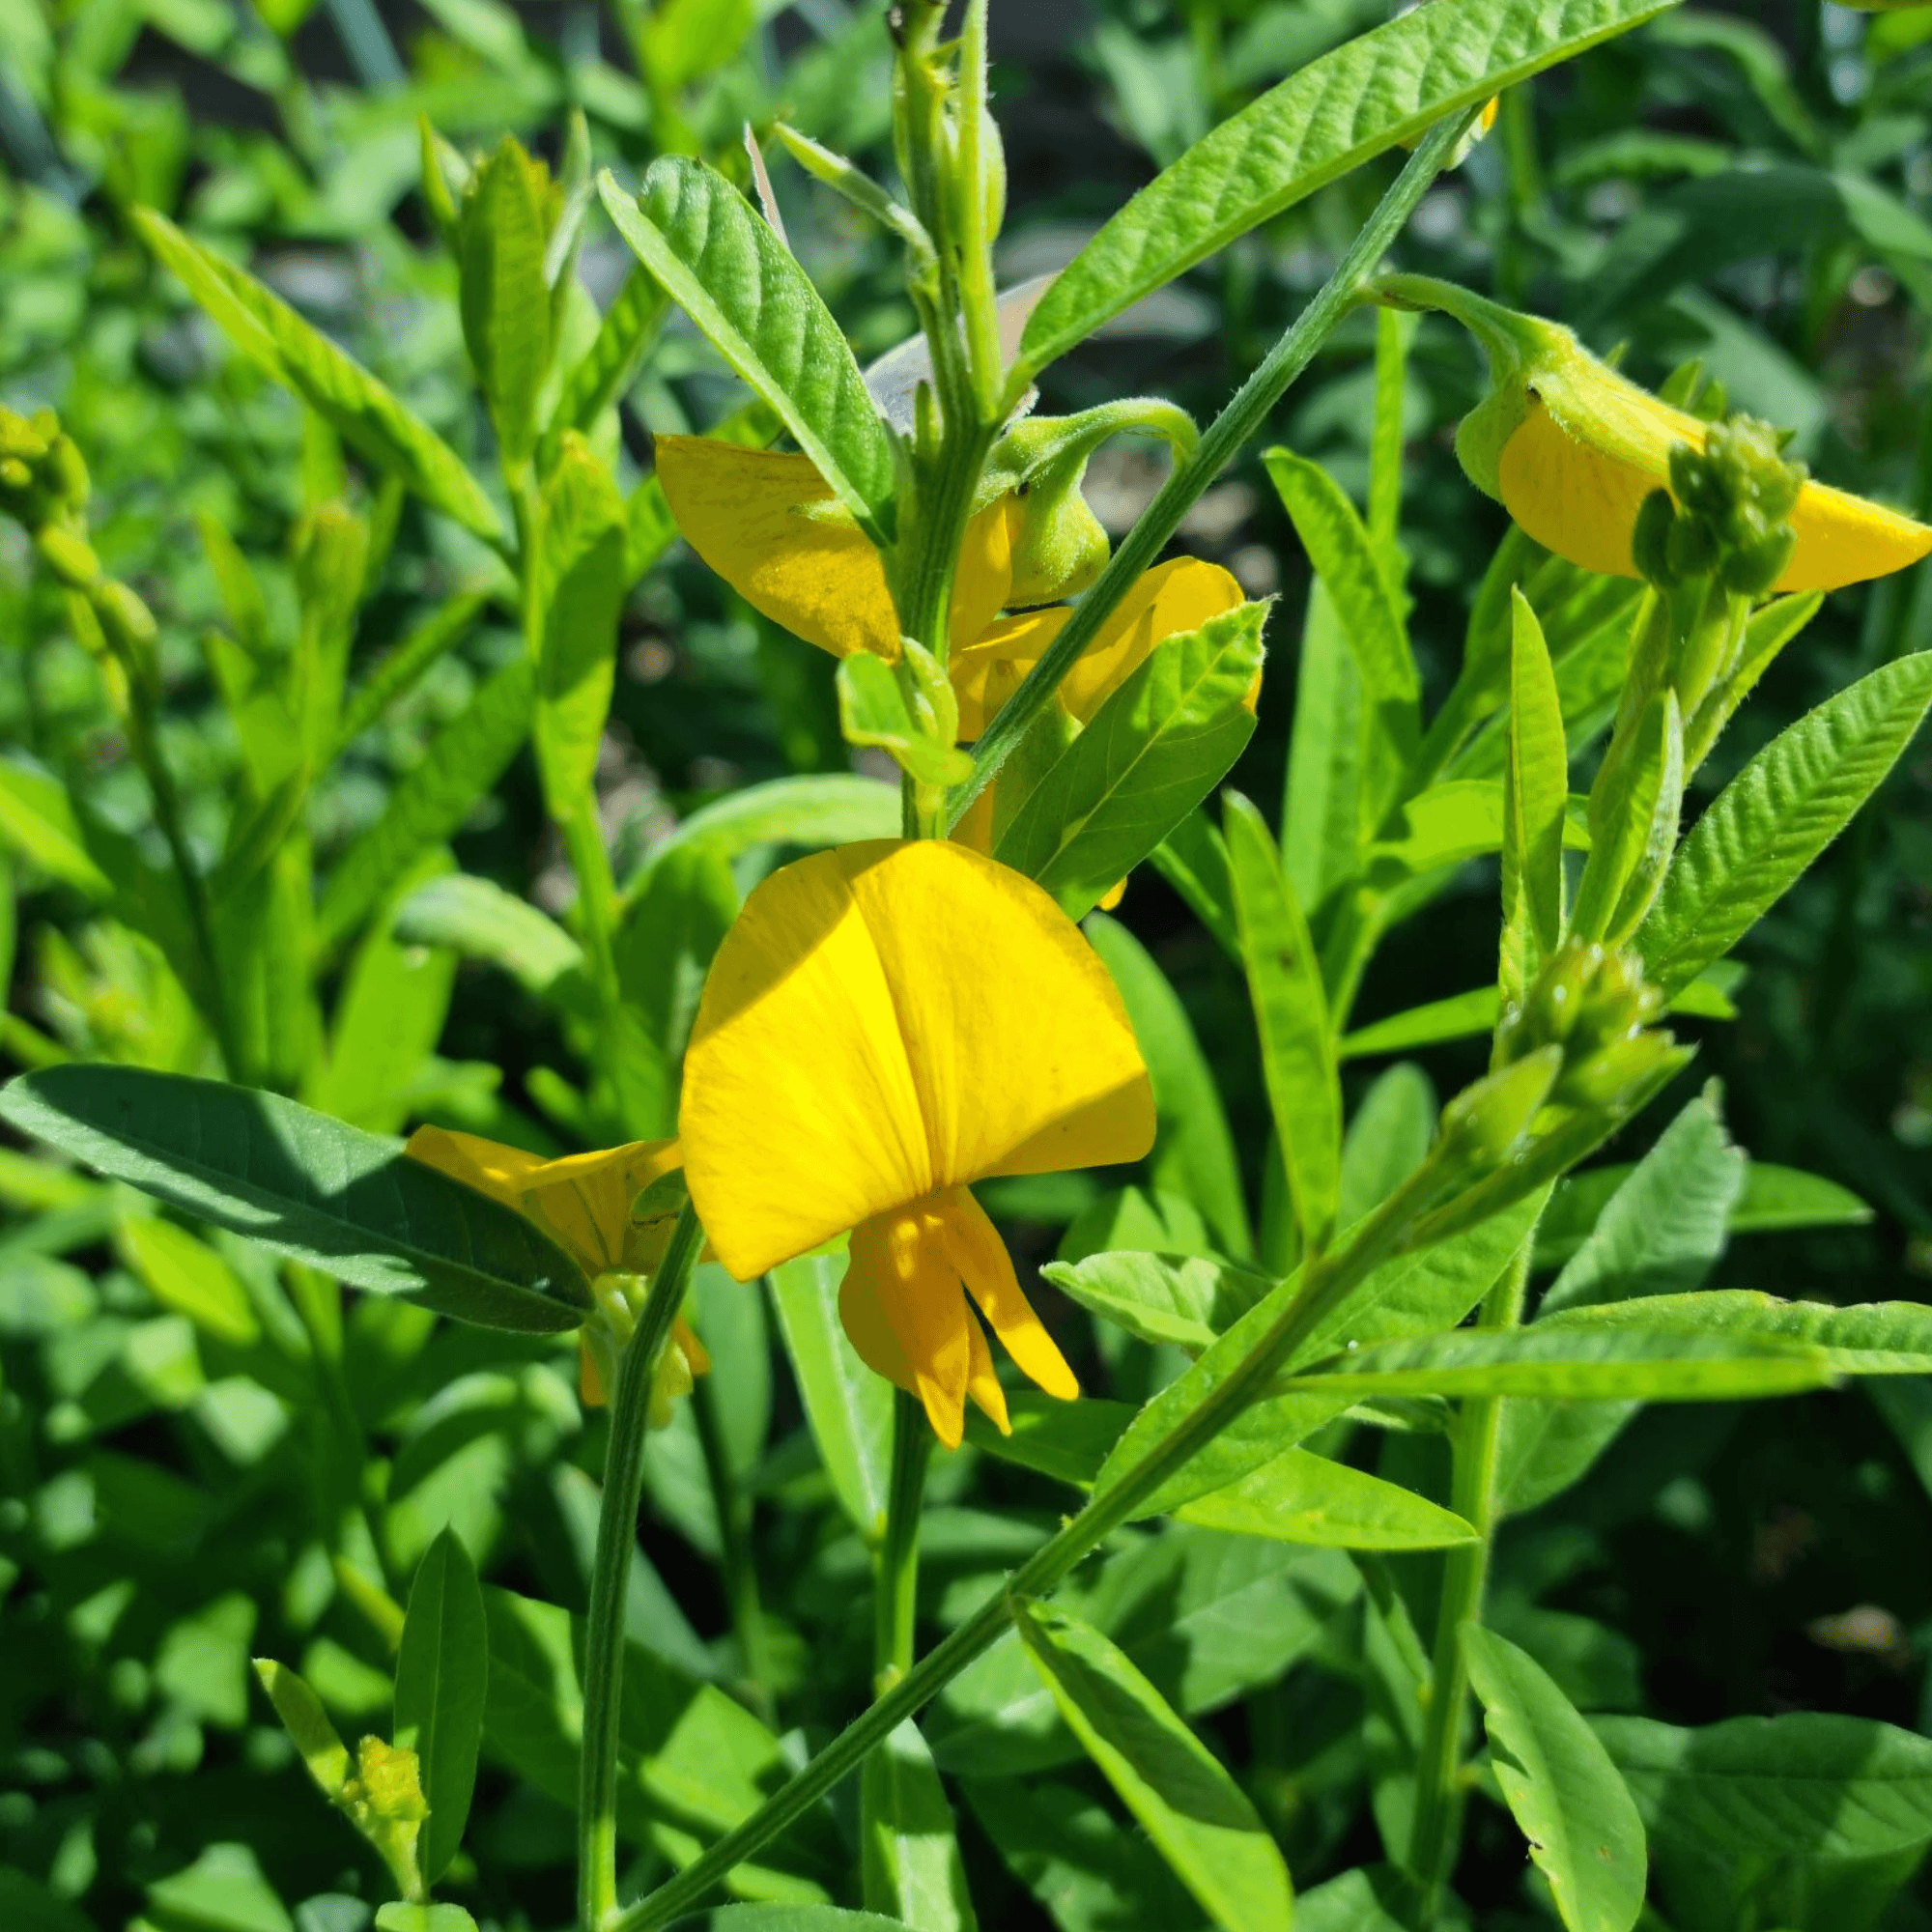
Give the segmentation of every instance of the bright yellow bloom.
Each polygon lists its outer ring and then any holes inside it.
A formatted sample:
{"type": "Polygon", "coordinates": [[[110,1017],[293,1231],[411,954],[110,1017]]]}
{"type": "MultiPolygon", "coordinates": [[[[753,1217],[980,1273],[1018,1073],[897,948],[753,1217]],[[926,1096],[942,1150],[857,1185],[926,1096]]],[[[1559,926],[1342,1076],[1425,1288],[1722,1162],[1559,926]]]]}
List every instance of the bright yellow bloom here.
{"type": "Polygon", "coordinates": [[[1072,1398],[1076,1379],[1022,1293],[1004,1244],[967,1188],[978,1179],[1138,1160],[1151,1145],[1155,1119],[1148,1073],[1113,981],[1073,924],[1030,880],[954,843],[882,840],[812,856],[774,873],[754,891],[714,959],[686,1058],[680,1124],[688,1186],[720,1262],[743,1281],[851,1231],[840,1315],[862,1359],[921,1400],[940,1439],[959,1443],[968,1395],[1003,1429],[1007,1410],[973,1302],[1022,1370],[1048,1393],[1072,1398]]]}
{"type": "MultiPolygon", "coordinates": [[[[1460,426],[1456,445],[1463,468],[1475,485],[1499,501],[1531,538],[1569,561],[1606,576],[1637,577],[1632,545],[1638,511],[1650,494],[1669,487],[1670,453],[1682,443],[1702,451],[1711,425],[1662,402],[1592,355],[1566,327],[1510,310],[1455,285],[1421,276],[1397,273],[1378,284],[1383,299],[1449,314],[1471,330],[1491,357],[1492,393],[1460,426]]],[[[1932,554],[1932,527],[1824,484],[1805,483],[1789,520],[1796,541],[1789,565],[1774,586],[1779,593],[1829,590],[1896,572],[1932,554]]]]}
{"type": "MultiPolygon", "coordinates": [[[[525,1215],[557,1242],[595,1283],[604,1276],[648,1276],[662,1260],[676,1215],[668,1213],[634,1219],[634,1206],[646,1188],[684,1164],[677,1139],[638,1142],[609,1150],[551,1160],[476,1136],[424,1125],[411,1136],[405,1152],[525,1215]]],[[[709,1354],[680,1315],[658,1367],[652,1395],[651,1423],[662,1428],[668,1420],[671,1400],[690,1391],[695,1377],[709,1372],[709,1354]]],[[[600,1406],[605,1399],[599,1366],[586,1342],[582,1358],[582,1388],[585,1402],[600,1406]]]]}

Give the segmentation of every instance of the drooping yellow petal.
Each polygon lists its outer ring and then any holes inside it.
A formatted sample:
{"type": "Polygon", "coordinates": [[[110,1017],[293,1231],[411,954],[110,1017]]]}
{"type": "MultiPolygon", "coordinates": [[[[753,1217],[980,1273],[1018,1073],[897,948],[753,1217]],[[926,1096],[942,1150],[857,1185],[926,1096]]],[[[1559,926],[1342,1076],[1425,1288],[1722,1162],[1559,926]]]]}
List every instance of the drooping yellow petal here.
{"type": "MultiPolygon", "coordinates": [[[[879,554],[845,513],[808,457],[748,448],[703,438],[664,436],[655,440],[657,470],[678,527],[704,561],[759,611],[800,637],[841,657],[862,649],[895,660],[899,654],[899,624],[879,554]]],[[[950,633],[954,644],[972,640],[1002,610],[1011,585],[1010,539],[1004,501],[981,508],[969,523],[955,580],[950,633]]]]}
{"type": "MultiPolygon", "coordinates": [[[[964,1402],[973,1373],[972,1321],[959,1280],[940,1237],[938,1209],[924,1201],[874,1217],[853,1231],[847,1275],[840,1293],[841,1317],[848,1303],[874,1303],[890,1330],[897,1350],[876,1349],[880,1359],[909,1370],[911,1392],[917,1394],[938,1437],[949,1447],[957,1447],[963,1435],[964,1402]]],[[[877,1367],[866,1354],[867,1344],[878,1347],[873,1308],[860,1306],[858,1330],[848,1319],[847,1327],[863,1358],[877,1367]]]]}
{"type": "Polygon", "coordinates": [[[1033,882],[952,842],[877,840],[813,856],[776,872],[756,889],[714,959],[685,1065],[680,1132],[689,1185],[718,1258],[741,1281],[886,1211],[979,1178],[1133,1161],[1151,1145],[1154,1113],[1145,1065],[1111,979],[1072,923],[1033,882]]]}
{"type": "Polygon", "coordinates": [[[966,1188],[953,1188],[944,1198],[943,1231],[947,1251],[977,1304],[1019,1369],[1047,1393],[1066,1401],[1078,1397],[1078,1381],[1021,1289],[1005,1243],[976,1198],[966,1188]]]}
{"type": "MultiPolygon", "coordinates": [[[[1525,414],[1499,453],[1495,477],[1503,503],[1528,535],[1560,556],[1599,574],[1635,578],[1632,538],[1638,510],[1649,494],[1667,485],[1670,452],[1682,441],[1702,449],[1709,425],[1667,405],[1600,365],[1564,384],[1560,409],[1532,390],[1525,414]]],[[[1790,564],[1775,587],[1780,593],[1833,589],[1898,571],[1932,553],[1932,527],[1825,485],[1806,483],[1791,521],[1798,541],[1790,564]]]]}
{"type": "Polygon", "coordinates": [[[1005,1435],[1012,1433],[1008,1406],[983,1331],[969,1310],[967,1321],[970,1359],[967,1392],[969,1397],[1005,1435]]]}
{"type": "MultiPolygon", "coordinates": [[[[1085,724],[1166,638],[1201,628],[1208,619],[1245,601],[1237,581],[1220,565],[1180,556],[1150,570],[1137,582],[1059,686],[1058,698],[1071,716],[1085,724]]],[[[950,673],[960,710],[959,741],[975,741],[1006,697],[1056,639],[1072,612],[1065,607],[1005,618],[952,659],[950,673]]]]}
{"type": "Polygon", "coordinates": [[[405,1152],[536,1220],[591,1275],[649,1263],[633,1252],[631,1208],[639,1193],[683,1164],[677,1140],[638,1142],[608,1150],[550,1160],[476,1136],[425,1125],[412,1135],[405,1152]]]}

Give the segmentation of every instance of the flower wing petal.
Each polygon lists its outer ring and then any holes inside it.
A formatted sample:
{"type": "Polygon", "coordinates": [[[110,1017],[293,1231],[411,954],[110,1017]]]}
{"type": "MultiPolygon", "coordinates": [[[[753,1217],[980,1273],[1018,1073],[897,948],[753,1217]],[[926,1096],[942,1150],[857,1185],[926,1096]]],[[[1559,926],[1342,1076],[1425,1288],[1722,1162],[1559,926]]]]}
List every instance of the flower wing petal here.
{"type": "Polygon", "coordinates": [[[1022,1372],[1049,1395],[1072,1401],[1080,1394],[1077,1379],[1020,1287],[1008,1249],[984,1210],[968,1190],[960,1188],[947,1196],[944,1224],[947,1252],[987,1321],[1022,1372]]]}
{"type": "Polygon", "coordinates": [[[864,649],[895,660],[899,653],[899,626],[879,555],[854,523],[837,513],[835,495],[806,456],[742,448],[713,439],[665,436],[655,440],[657,471],[679,528],[704,562],[760,611],[806,639],[840,657],[864,649]]]}

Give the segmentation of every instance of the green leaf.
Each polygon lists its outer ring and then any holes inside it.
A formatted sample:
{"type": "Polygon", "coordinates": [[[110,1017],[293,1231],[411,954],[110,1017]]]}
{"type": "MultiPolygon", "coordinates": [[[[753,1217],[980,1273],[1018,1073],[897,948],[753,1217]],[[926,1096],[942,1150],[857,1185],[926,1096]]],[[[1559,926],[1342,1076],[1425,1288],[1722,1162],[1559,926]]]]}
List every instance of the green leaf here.
{"type": "Polygon", "coordinates": [[[109,896],[113,884],[91,853],[87,834],[65,788],[55,780],[12,759],[0,759],[0,839],[30,866],[96,899],[109,896]]]}
{"type": "Polygon", "coordinates": [[[1824,1350],[1777,1342],[1690,1332],[1665,1324],[1640,1324],[1635,1315],[1617,1328],[1558,1321],[1517,1331],[1466,1331],[1386,1343],[1335,1355],[1277,1383],[1280,1389],[1350,1395],[1540,1397],[1588,1401],[1712,1401],[1798,1392],[1830,1384],[1833,1375],[1824,1350]]]}
{"type": "Polygon", "coordinates": [[[774,409],[823,477],[876,543],[895,482],[888,436],[844,337],[795,258],[724,178],[700,161],[673,155],[651,163],[636,198],[627,197],[607,170],[598,181],[605,207],[629,246],[731,366],[774,409]]]}
{"type": "Polygon", "coordinates": [[[1255,807],[1233,792],[1226,801],[1224,822],[1245,969],[1261,1044],[1264,1075],[1301,1236],[1312,1250],[1325,1246],[1334,1229],[1339,1185],[1342,1126],[1339,1078],[1320,965],[1302,909],[1293,897],[1273,840],[1255,807]]]}
{"type": "Polygon", "coordinates": [[[473,1565],[463,1543],[446,1527],[429,1546],[417,1567],[396,1661],[394,1744],[417,1751],[421,1785],[430,1808],[418,1849],[424,1880],[432,1885],[448,1866],[460,1847],[471,1799],[484,1720],[489,1654],[483,1600],[473,1565]]]}
{"type": "Polygon", "coordinates": [[[1565,884],[1563,864],[1568,798],[1568,759],[1560,701],[1542,627],[1526,599],[1518,588],[1512,592],[1513,634],[1506,830],[1503,851],[1503,996],[1506,1002],[1520,1002],[1537,964],[1554,952],[1563,934],[1565,884]]]}
{"type": "Polygon", "coordinates": [[[378,903],[399,885],[424,851],[447,841],[501,776],[529,729],[534,675],[528,661],[517,661],[495,672],[479,689],[467,709],[439,732],[420,759],[397,783],[381,817],[356,838],[331,873],[317,911],[317,946],[327,955],[350,938],[378,903]]]}
{"type": "Polygon", "coordinates": [[[825,774],[773,780],[736,791],[699,809],[681,821],[668,839],[652,851],[624,890],[626,902],[634,901],[645,888],[652,870],[684,847],[699,846],[729,862],[756,845],[767,843],[815,848],[900,836],[901,807],[898,786],[876,779],[843,774],[825,774]]]}
{"type": "Polygon", "coordinates": [[[668,300],[663,289],[642,268],[634,266],[602,320],[596,337],[564,380],[551,420],[553,435],[573,429],[588,435],[604,412],[617,402],[632,382],[667,313],[668,300]]]}
{"type": "MultiPolygon", "coordinates": [[[[1509,805],[1506,781],[1488,778],[1443,781],[1421,791],[1404,805],[1389,833],[1370,847],[1364,856],[1378,886],[1386,886],[1505,849],[1509,805]]],[[[1587,850],[1589,838],[1580,800],[1566,800],[1561,822],[1563,846],[1587,850]]]]}
{"type": "Polygon", "coordinates": [[[1654,1296],[1638,1303],[1613,1303],[1553,1318],[1550,1326],[1613,1329],[1639,1324],[1649,1329],[1680,1327],[1684,1332],[1722,1338],[1796,1343],[1822,1350],[1833,1375],[1932,1375],[1932,1306],[1909,1301],[1840,1305],[1815,1301],[1787,1300],[1755,1291],[1707,1291],[1694,1293],[1654,1296]]]}
{"type": "Polygon", "coordinates": [[[392,1901],[378,1908],[375,1920],[376,1932],[476,1932],[476,1921],[465,1908],[451,1904],[414,1905],[392,1901]]]}
{"type": "Polygon", "coordinates": [[[126,1263],[162,1305],[185,1316],[214,1338],[235,1347],[247,1348],[260,1338],[261,1326],[244,1286],[219,1255],[178,1225],[149,1216],[128,1214],[119,1224],[117,1246],[126,1263]]]}
{"type": "Polygon", "coordinates": [[[493,964],[510,975],[528,992],[581,1017],[589,1017],[582,954],[576,941],[544,913],[490,880],[460,873],[445,873],[415,888],[401,901],[392,923],[393,937],[405,946],[447,948],[466,958],[493,964]]]}
{"type": "MultiPolygon", "coordinates": [[[[1452,1327],[1484,1298],[1532,1226],[1543,1202],[1533,1195],[1432,1248],[1397,1257],[1378,1269],[1315,1330],[1289,1367],[1320,1359],[1355,1341],[1359,1345],[1452,1327]]],[[[1295,1394],[1263,1399],[1233,1422],[1181,1471],[1144,1502],[1137,1515],[1162,1514],[1228,1484],[1287,1449],[1354,1404],[1355,1397],[1341,1391],[1339,1378],[1321,1378],[1337,1392],[1319,1396],[1295,1394]]],[[[1113,1449],[1094,1483],[1101,1494],[1133,1468],[1234,1371],[1301,1289],[1299,1271],[1270,1291],[1174,1382],[1145,1406],[1113,1449]]]]}
{"type": "Polygon", "coordinates": [[[1248,700],[1262,665],[1266,604],[1249,603],[1211,618],[1200,630],[1165,638],[1109,698],[1037,782],[998,840],[995,857],[1041,884],[1072,918],[1084,915],[1188,816],[1233,765],[1254,732],[1256,720],[1248,700]]]}
{"type": "Polygon", "coordinates": [[[595,769],[615,680],[618,623],[627,588],[625,507],[610,473],[578,434],[564,435],[557,463],[543,492],[533,594],[538,614],[534,737],[547,808],[554,821],[562,823],[585,809],[592,799],[595,769]]]}
{"type": "Polygon", "coordinates": [[[1266,1295],[1274,1285],[1264,1277],[1210,1259],[1126,1252],[1094,1254],[1074,1264],[1054,1262],[1041,1269],[1042,1275],[1073,1299],[1148,1342],[1170,1343],[1197,1351],[1212,1345],[1214,1338],[1266,1295]]]}
{"type": "Polygon", "coordinates": [[[867,1757],[863,1768],[862,1848],[866,1896],[897,1922],[923,1932],[974,1932],[977,1926],[950,1804],[918,1725],[908,1719],[867,1757]]]}
{"type": "Polygon", "coordinates": [[[1331,893],[1356,876],[1361,865],[1365,811],[1363,681],[1333,596],[1319,577],[1310,587],[1299,654],[1288,772],[1283,807],[1284,859],[1297,898],[1305,907],[1320,908],[1331,893]]]}
{"type": "Polygon", "coordinates": [[[1339,1058],[1347,1060],[1408,1052],[1417,1048],[1492,1032],[1500,1015],[1500,994],[1495,986],[1485,986],[1411,1009],[1346,1035],[1338,1045],[1339,1058]]]}
{"type": "Polygon", "coordinates": [[[1659,898],[1635,938],[1649,980],[1672,993],[1727,952],[1800,876],[1883,781],[1915,734],[1932,698],[1932,653],[1920,653],[1887,665],[1826,701],[1759,752],[1703,815],[1680,848],[1659,898]]]}
{"type": "Polygon", "coordinates": [[[486,539],[498,539],[502,528],[497,511],[462,460],[379,381],[252,277],[205,249],[153,209],[134,208],[131,219],[156,256],[178,276],[233,344],[269,377],[291,389],[370,462],[399,478],[422,499],[486,539]]]}
{"type": "Polygon", "coordinates": [[[352,742],[379,719],[390,704],[412,688],[437,663],[468,636],[489,601],[483,594],[460,594],[448,600],[433,616],[388,650],[370,669],[348,699],[327,762],[332,762],[352,742]]]}
{"type": "Polygon", "coordinates": [[[769,1275],[775,1308],[811,1432],[835,1495],[859,1533],[870,1543],[882,1533],[887,1510],[892,1436],[892,1393],[888,1384],[860,1361],[844,1332],[837,1305],[845,1258],[841,1255],[810,1255],[774,1267],[769,1275]]]}
{"type": "Polygon", "coordinates": [[[1132,304],[1240,236],[1397,143],[1415,138],[1436,120],[1472,108],[1521,80],[1665,11],[1670,0],[1559,0],[1528,10],[1518,0],[1434,0],[1432,4],[1369,32],[1311,63],[1199,140],[1108,221],[1050,287],[1023,331],[1014,382],[1021,384],[1132,304]]]}
{"type": "Polygon", "coordinates": [[[0,1092],[0,1119],[114,1179],[125,1180],[184,1210],[372,1293],[401,1295],[467,1321],[542,1334],[575,1327],[592,1300],[577,1264],[520,1214],[403,1155],[396,1143],[361,1132],[277,1095],[187,1077],[105,1065],[73,1065],[22,1075],[0,1092]]]}
{"type": "Polygon", "coordinates": [[[827,1905],[800,1905],[778,1903],[746,1903],[717,1908],[678,1921],[678,1932],[902,1932],[902,1921],[867,1912],[850,1911],[827,1905]]]}
{"type": "Polygon", "coordinates": [[[1125,1006],[1149,1071],[1155,1101],[1157,1136],[1148,1163],[1151,1185],[1177,1193],[1197,1207],[1220,1248],[1236,1259],[1252,1254],[1253,1241],[1234,1139],[1216,1084],[1182,1003],[1151,954],[1125,927],[1103,914],[1088,918],[1084,931],[1110,973],[1125,1006]]]}
{"type": "Polygon", "coordinates": [[[1593,1730],[1627,1784],[1650,1831],[1704,1850],[1752,1860],[1867,1858],[1918,1846],[1932,1838],[1932,1741],[1874,1720],[1826,1714],[1793,1714],[1771,1718],[1747,1717],[1696,1729],[1682,1729],[1641,1718],[1597,1718],[1593,1730]]]}
{"type": "MultiPolygon", "coordinates": [[[[1872,1209],[1849,1190],[1822,1177],[1766,1163],[1750,1162],[1747,1167],[1743,1190],[1732,1209],[1728,1231],[1738,1234],[1869,1225],[1872,1209]]],[[[1605,1205],[1635,1170],[1629,1164],[1605,1164],[1560,1182],[1537,1237],[1538,1264],[1561,1263],[1577,1252],[1591,1234],[1605,1205]]]]}
{"type": "Polygon", "coordinates": [[[1143,1835],[1122,1832],[1116,1816],[1094,1795],[1069,1785],[1029,1777],[969,1780],[962,1788],[965,1802],[1009,1868],[1046,1909],[1059,1932],[1119,1932],[1135,1925],[1158,1926],[1162,1932],[1197,1932],[1206,1920],[1143,1835]]]}
{"type": "Polygon", "coordinates": [[[1382,1073],[1362,1098],[1345,1137],[1341,1162],[1338,1223],[1350,1227],[1393,1196],[1404,1182],[1421,1167],[1434,1141],[1439,1111],[1435,1090],[1426,1074],[1413,1063],[1401,1063],[1382,1073]]]}
{"type": "Polygon", "coordinates": [[[1303,1449],[1292,1449],[1226,1487],[1196,1498],[1176,1512],[1182,1520],[1210,1529],[1347,1549],[1402,1550],[1435,1548],[1474,1542],[1477,1534],[1463,1519],[1403,1487],[1303,1449]]]}
{"type": "Polygon", "coordinates": [[[351,1771],[351,1757],[314,1691],[298,1675],[272,1660],[255,1659],[253,1668],[317,1787],[332,1803],[336,1803],[351,1771]]]}
{"type": "Polygon", "coordinates": [[[1278,1848],[1227,1771],[1202,1745],[1123,1653],[1096,1630],[1062,1609],[1034,1603],[1015,1605],[1015,1628],[1065,1720],[1182,1883],[1225,1932],[1288,1932],[1293,1911],[1288,1870],[1278,1848]]]}
{"type": "Polygon", "coordinates": [[[1536,1862],[1548,1879],[1559,1914],[1569,1932],[1631,1932],[1644,1907],[1647,1852],[1643,1823],[1609,1753],[1545,1671],[1527,1655],[1491,1631],[1469,1624],[1462,1633],[1472,1686],[1484,1708],[1492,1770],[1536,1862]]]}
{"type": "Polygon", "coordinates": [[[1628,754],[1617,758],[1615,742],[1592,790],[1590,806],[1591,851],[1579,884],[1573,926],[1576,936],[1613,947],[1623,944],[1639,924],[1662,880],[1676,841],[1685,778],[1682,723],[1674,689],[1667,687],[1652,696],[1629,743],[1628,754]]]}
{"type": "Polygon", "coordinates": [[[1398,596],[1387,580],[1367,530],[1352,503],[1321,466],[1281,447],[1266,451],[1264,464],[1322,586],[1333,603],[1343,636],[1353,652],[1362,699],[1374,724],[1363,776],[1364,823],[1372,826],[1394,792],[1418,745],[1420,683],[1398,596]]]}
{"type": "Polygon", "coordinates": [[[544,271],[551,218],[549,171],[507,135],[469,181],[462,202],[457,232],[461,311],[465,339],[508,468],[525,463],[534,443],[536,397],[547,374],[553,349],[551,298],[544,271]]]}
{"type": "Polygon", "coordinates": [[[1191,908],[1230,960],[1239,963],[1240,952],[1227,853],[1222,835],[1204,810],[1198,809],[1179,823],[1152,852],[1151,861],[1191,908]]]}
{"type": "Polygon", "coordinates": [[[1686,1106],[1605,1203],[1591,1234],[1539,1303],[1539,1314],[1658,1293],[1680,1293],[1700,1285],[1722,1252],[1731,1216],[1745,1187],[1750,1165],[1723,1130],[1715,1085],[1686,1106]]]}
{"type": "Polygon", "coordinates": [[[971,772],[971,753],[935,736],[925,722],[918,718],[899,675],[881,657],[862,650],[839,661],[837,683],[841,732],[849,744],[882,748],[919,783],[939,787],[959,782],[971,772]]]}

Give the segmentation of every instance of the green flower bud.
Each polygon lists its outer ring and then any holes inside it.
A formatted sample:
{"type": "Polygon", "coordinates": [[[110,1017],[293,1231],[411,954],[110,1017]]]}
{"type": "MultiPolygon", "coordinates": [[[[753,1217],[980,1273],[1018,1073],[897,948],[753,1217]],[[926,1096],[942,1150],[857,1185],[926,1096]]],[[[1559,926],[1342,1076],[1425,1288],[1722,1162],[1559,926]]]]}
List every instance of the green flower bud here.
{"type": "Polygon", "coordinates": [[[1607,1045],[1576,1065],[1566,1068],[1550,1096],[1553,1101],[1578,1107],[1601,1108],[1617,1106],[1655,1073],[1675,1049],[1674,1037],[1663,1032],[1640,1032],[1607,1045]]]}
{"type": "Polygon", "coordinates": [[[1522,1138],[1561,1073],[1564,1060],[1562,1047],[1551,1045],[1540,1049],[1472,1084],[1443,1107],[1440,1122],[1442,1155],[1478,1170],[1494,1167],[1509,1157],[1522,1138]]]}
{"type": "Polygon", "coordinates": [[[1748,546],[1728,552],[1724,557],[1719,573],[1727,590],[1754,598],[1768,595],[1786,572],[1796,550],[1796,533],[1789,525],[1777,525],[1748,546]]]}
{"type": "Polygon", "coordinates": [[[48,524],[35,532],[35,543],[42,559],[67,588],[82,591],[90,590],[100,578],[100,566],[98,557],[83,535],[66,526],[48,524]]]}
{"type": "Polygon", "coordinates": [[[49,482],[63,502],[75,511],[84,508],[90,494],[90,479],[86,464],[78,447],[71,439],[63,434],[50,446],[48,456],[49,482]]]}
{"type": "Polygon", "coordinates": [[[1638,576],[1660,589],[1669,589],[1680,578],[1669,554],[1677,514],[1669,492],[1659,489],[1645,498],[1635,522],[1633,538],[1633,559],[1638,576]]]}
{"type": "Polygon", "coordinates": [[[94,596],[95,609],[110,643],[120,652],[142,659],[151,651],[156,637],[156,622],[143,600],[128,586],[116,581],[110,581],[99,585],[94,596]]]}

